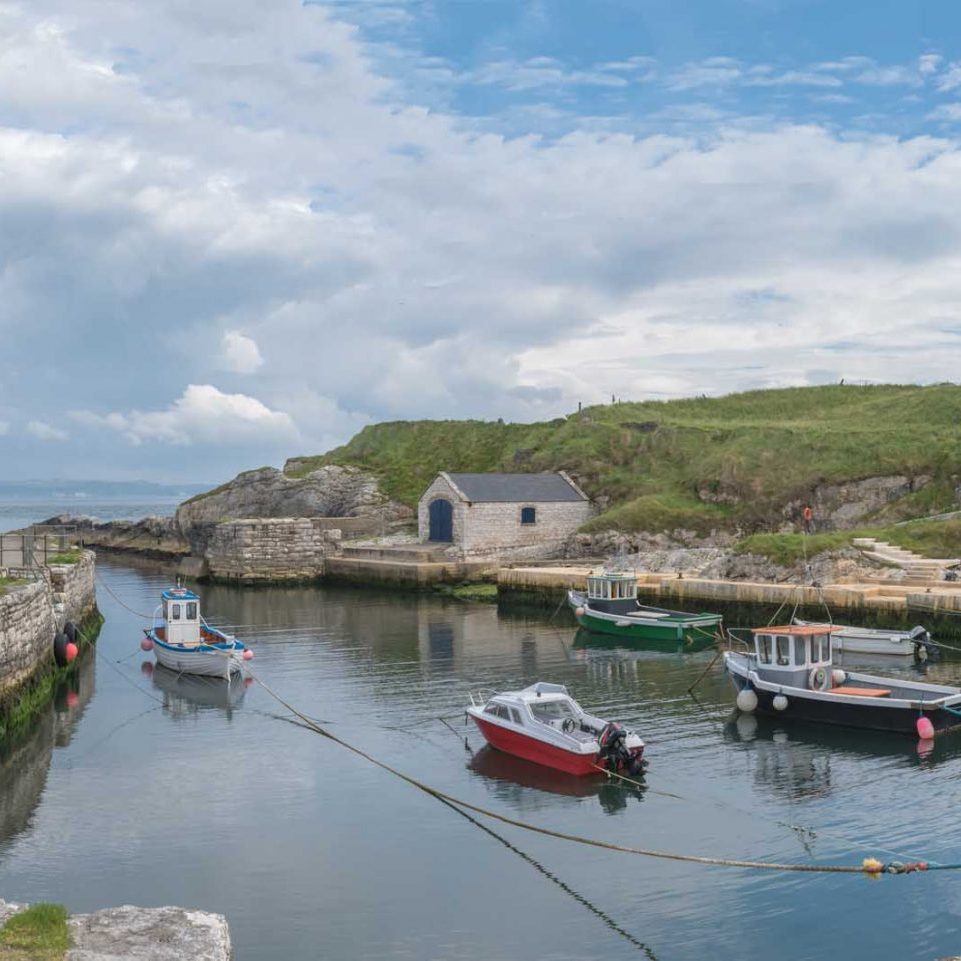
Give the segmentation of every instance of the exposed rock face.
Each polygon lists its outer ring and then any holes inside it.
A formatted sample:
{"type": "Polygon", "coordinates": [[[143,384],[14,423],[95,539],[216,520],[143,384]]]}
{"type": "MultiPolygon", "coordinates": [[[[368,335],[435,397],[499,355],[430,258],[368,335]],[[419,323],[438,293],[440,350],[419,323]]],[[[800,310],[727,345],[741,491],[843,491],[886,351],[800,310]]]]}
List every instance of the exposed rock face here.
{"type": "Polygon", "coordinates": [[[678,530],[654,534],[647,532],[626,533],[612,529],[586,534],[580,532],[569,539],[565,557],[605,557],[623,555],[641,555],[653,552],[670,552],[679,550],[702,549],[724,550],[735,542],[735,535],[725,532],[714,532],[707,536],[701,536],[692,531],[678,530]]]}
{"type": "Polygon", "coordinates": [[[137,520],[123,520],[101,521],[94,517],[61,515],[42,522],[49,525],[64,525],[78,527],[86,545],[113,550],[127,551],[162,557],[179,557],[190,553],[190,548],[173,517],[148,517],[137,520]]]}
{"type": "Polygon", "coordinates": [[[123,906],[71,917],[68,923],[74,947],[67,952],[65,961],[229,961],[233,954],[226,919],[221,915],[174,907],[146,908],[123,906]]]}
{"type": "MultiPolygon", "coordinates": [[[[873,514],[895,501],[925,487],[931,480],[930,476],[924,475],[913,477],[902,475],[873,477],[841,484],[829,485],[819,485],[814,491],[811,503],[815,516],[815,522],[819,529],[847,529],[855,527],[873,514]]],[[[785,505],[782,513],[787,518],[799,518],[805,504],[802,497],[785,505]]]]}
{"type": "Polygon", "coordinates": [[[366,517],[385,523],[412,518],[413,512],[407,506],[393,501],[384,494],[374,476],[357,468],[328,465],[320,468],[301,478],[294,478],[274,468],[266,468],[242,473],[223,487],[185,502],[176,511],[176,522],[195,554],[203,553],[216,524],[226,519],[293,517],[366,517]]]}

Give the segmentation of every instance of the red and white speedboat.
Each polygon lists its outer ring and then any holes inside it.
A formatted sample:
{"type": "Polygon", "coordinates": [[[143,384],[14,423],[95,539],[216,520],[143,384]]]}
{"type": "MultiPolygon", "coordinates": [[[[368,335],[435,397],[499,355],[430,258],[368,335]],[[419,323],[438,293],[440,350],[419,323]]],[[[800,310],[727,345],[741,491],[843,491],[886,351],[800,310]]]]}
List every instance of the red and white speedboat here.
{"type": "Polygon", "coordinates": [[[644,742],[638,735],[615,722],[609,722],[585,713],[563,685],[539,682],[520,691],[495,694],[482,704],[472,703],[467,712],[491,746],[512,755],[571,774],[582,776],[604,770],[636,774],[642,771],[644,742]]]}

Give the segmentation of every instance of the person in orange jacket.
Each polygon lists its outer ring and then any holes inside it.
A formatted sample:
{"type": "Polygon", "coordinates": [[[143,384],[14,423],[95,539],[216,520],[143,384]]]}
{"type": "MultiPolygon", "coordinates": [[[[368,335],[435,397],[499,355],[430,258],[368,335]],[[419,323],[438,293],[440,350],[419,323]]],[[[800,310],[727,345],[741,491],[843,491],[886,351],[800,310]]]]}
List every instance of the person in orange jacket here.
{"type": "Polygon", "coordinates": [[[803,519],[803,529],[806,534],[814,534],[813,510],[809,504],[806,504],[803,509],[802,515],[803,519]]]}

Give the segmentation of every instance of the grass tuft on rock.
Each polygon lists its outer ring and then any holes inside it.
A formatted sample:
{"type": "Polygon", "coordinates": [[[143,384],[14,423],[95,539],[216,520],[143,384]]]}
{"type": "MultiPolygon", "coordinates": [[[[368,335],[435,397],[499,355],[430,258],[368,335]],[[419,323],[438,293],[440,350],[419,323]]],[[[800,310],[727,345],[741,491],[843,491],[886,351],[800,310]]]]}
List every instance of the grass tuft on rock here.
{"type": "Polygon", "coordinates": [[[8,919],[0,930],[0,961],[60,961],[70,946],[66,907],[50,903],[38,903],[8,919]]]}
{"type": "Polygon", "coordinates": [[[59,553],[50,558],[45,562],[49,565],[55,565],[59,564],[66,565],[75,564],[79,562],[83,553],[79,550],[72,550],[59,553]]]}

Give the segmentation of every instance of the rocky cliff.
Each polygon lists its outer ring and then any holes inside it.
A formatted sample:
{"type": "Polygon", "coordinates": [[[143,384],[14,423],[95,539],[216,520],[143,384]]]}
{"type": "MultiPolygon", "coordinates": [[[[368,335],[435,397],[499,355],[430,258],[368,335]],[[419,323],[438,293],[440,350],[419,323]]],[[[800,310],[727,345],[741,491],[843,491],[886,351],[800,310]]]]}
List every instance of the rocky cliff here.
{"type": "Polygon", "coordinates": [[[242,473],[225,485],[190,499],[178,507],[174,523],[195,554],[202,554],[206,549],[215,526],[226,519],[294,517],[309,518],[327,517],[369,519],[370,525],[358,525],[371,531],[413,519],[413,511],[407,506],[392,500],[382,491],[375,475],[357,468],[328,465],[312,471],[301,477],[294,477],[274,468],[263,468],[242,473]]]}

